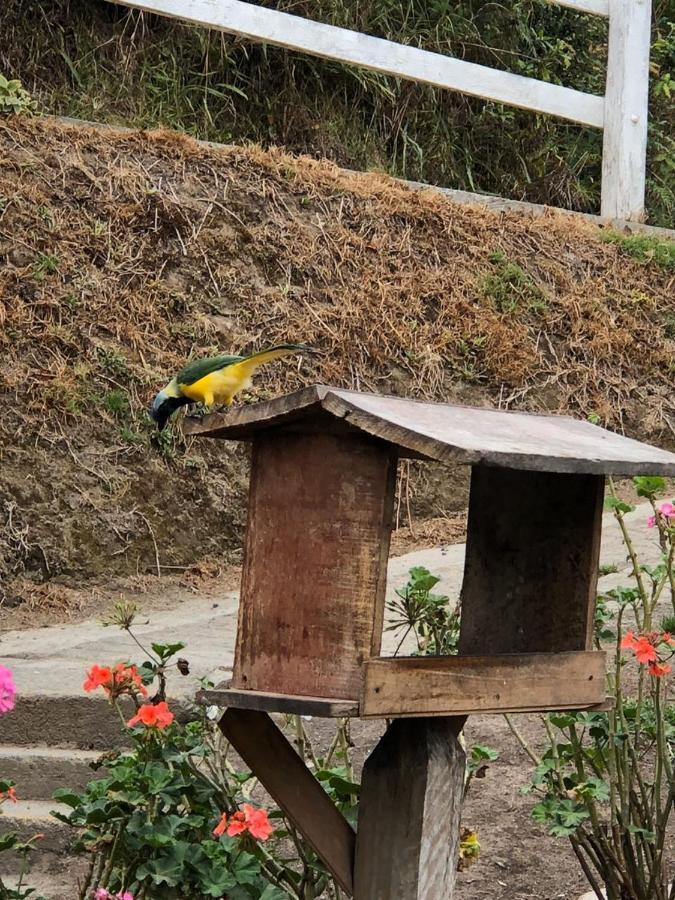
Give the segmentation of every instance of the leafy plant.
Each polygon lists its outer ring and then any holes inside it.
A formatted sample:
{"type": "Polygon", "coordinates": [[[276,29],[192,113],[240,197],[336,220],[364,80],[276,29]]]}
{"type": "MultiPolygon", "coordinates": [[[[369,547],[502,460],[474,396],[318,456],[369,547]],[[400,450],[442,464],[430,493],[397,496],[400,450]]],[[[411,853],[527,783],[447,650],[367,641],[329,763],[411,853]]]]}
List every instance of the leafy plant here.
{"type": "Polygon", "coordinates": [[[14,114],[32,112],[36,109],[37,104],[31,97],[29,93],[23,88],[20,81],[16,79],[10,80],[0,74],[0,115],[5,114],[14,114]]]}
{"type": "Polygon", "coordinates": [[[404,587],[395,591],[395,599],[387,602],[387,608],[392,615],[391,623],[387,627],[387,631],[402,631],[396,654],[407,638],[411,633],[415,637],[418,655],[450,655],[456,653],[459,637],[460,613],[459,603],[451,606],[449,596],[431,593],[433,589],[441,580],[423,567],[410,568],[408,581],[404,587]]]}
{"type": "MultiPolygon", "coordinates": [[[[82,793],[62,788],[53,797],[70,808],[70,813],[52,813],[77,831],[76,849],[91,856],[88,875],[80,887],[79,900],[95,896],[141,900],[228,898],[232,900],[309,900],[321,896],[338,898],[338,889],[318,858],[276,809],[269,814],[253,805],[258,781],[249,773],[234,768],[230,749],[215,723],[219,710],[196,708],[187,722],[177,721],[166,702],[167,678],[171,672],[189,673],[189,662],[180,656],[184,643],[142,645],[134,632],[135,604],[121,601],[103,624],[121,627],[143,649],[146,659],[139,665],[92,666],[83,687],[88,691],[102,689],[120,717],[131,743],[130,749],[105,758],[106,775],[88,785],[82,793]],[[131,719],[122,702],[131,703],[136,712],[131,719]]],[[[287,720],[300,751],[313,767],[318,781],[351,822],[355,822],[359,786],[354,780],[349,751],[348,721],[340,720],[334,744],[324,756],[317,755],[298,715],[287,720]]]]}
{"type": "MultiPolygon", "coordinates": [[[[648,499],[654,513],[645,524],[655,530],[661,552],[661,562],[655,566],[640,563],[624,517],[634,508],[612,493],[607,502],[619,525],[632,565],[633,585],[614,589],[598,599],[595,621],[595,643],[609,649],[611,663],[607,678],[608,690],[614,704],[610,712],[568,712],[551,714],[543,719],[548,745],[538,761],[529,789],[540,797],[532,816],[554,835],[569,839],[581,866],[598,898],[606,897],[610,900],[673,900],[675,888],[671,888],[666,855],[666,844],[675,802],[675,706],[669,698],[667,681],[675,651],[675,640],[668,629],[675,621],[673,616],[663,617],[660,629],[655,627],[656,608],[669,587],[675,612],[675,505],[668,501],[658,503],[658,496],[666,487],[662,477],[641,477],[633,479],[637,495],[648,499]]],[[[530,757],[538,758],[515,729],[530,757]]]]}

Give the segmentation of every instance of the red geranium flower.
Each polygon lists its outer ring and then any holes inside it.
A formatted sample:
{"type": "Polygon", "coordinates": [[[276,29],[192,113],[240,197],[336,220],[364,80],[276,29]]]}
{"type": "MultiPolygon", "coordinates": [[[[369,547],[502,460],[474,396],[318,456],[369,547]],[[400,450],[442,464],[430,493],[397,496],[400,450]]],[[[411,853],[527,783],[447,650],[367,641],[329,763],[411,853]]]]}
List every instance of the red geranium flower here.
{"type": "Polygon", "coordinates": [[[240,811],[234,813],[228,818],[227,813],[223,813],[212,833],[216,836],[220,836],[224,833],[231,837],[247,832],[257,840],[266,841],[273,832],[273,827],[269,821],[267,812],[263,809],[255,809],[252,805],[245,803],[240,811]]]}
{"type": "Polygon", "coordinates": [[[170,711],[166,702],[163,701],[156,704],[145,704],[141,706],[136,715],[127,722],[128,727],[132,727],[138,724],[142,724],[148,727],[155,727],[161,729],[165,728],[173,722],[175,715],[170,711]]]}
{"type": "Polygon", "coordinates": [[[662,677],[672,671],[672,667],[668,664],[664,664],[656,662],[649,663],[649,670],[650,674],[656,677],[662,677]]]}
{"type": "Polygon", "coordinates": [[[85,691],[90,692],[101,686],[112,700],[124,694],[134,694],[139,693],[143,696],[147,696],[147,691],[135,665],[128,666],[123,663],[119,663],[112,668],[94,665],[87,674],[83,687],[85,691]]]}

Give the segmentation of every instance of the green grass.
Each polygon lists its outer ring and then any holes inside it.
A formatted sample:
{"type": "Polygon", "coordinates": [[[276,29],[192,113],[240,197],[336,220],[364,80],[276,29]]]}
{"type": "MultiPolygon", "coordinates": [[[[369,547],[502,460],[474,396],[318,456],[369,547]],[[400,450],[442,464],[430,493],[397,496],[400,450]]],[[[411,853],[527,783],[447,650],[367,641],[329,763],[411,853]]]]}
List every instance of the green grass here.
{"type": "Polygon", "coordinates": [[[125,392],[121,390],[113,389],[103,396],[103,404],[106,410],[116,417],[121,418],[125,417],[129,412],[130,407],[128,398],[125,392]]]}
{"type": "Polygon", "coordinates": [[[491,300],[498,311],[506,314],[524,311],[540,314],[546,311],[548,307],[544,293],[518,263],[508,260],[500,249],[492,252],[487,256],[494,268],[480,280],[480,289],[484,296],[491,300]]]}
{"type": "Polygon", "coordinates": [[[602,239],[606,242],[616,244],[625,252],[644,264],[654,264],[669,270],[675,270],[675,241],[646,234],[623,235],[613,231],[603,232],[602,239]]]}

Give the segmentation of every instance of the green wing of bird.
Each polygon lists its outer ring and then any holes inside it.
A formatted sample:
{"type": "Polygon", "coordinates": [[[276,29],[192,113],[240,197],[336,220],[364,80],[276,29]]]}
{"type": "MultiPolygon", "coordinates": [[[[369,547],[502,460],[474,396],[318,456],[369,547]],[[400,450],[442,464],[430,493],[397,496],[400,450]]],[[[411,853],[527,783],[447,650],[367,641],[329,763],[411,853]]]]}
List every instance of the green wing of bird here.
{"type": "Polygon", "coordinates": [[[245,360],[247,358],[241,356],[222,354],[217,356],[194,360],[187,363],[176,376],[176,382],[180,385],[191,385],[215,371],[245,360]]]}

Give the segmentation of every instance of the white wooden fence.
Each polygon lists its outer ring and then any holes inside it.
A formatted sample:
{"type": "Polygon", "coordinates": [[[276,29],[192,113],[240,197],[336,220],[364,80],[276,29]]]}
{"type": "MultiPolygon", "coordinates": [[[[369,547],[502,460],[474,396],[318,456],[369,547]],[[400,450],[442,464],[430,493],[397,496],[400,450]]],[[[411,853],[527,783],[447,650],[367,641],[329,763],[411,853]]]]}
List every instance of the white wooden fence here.
{"type": "Polygon", "coordinates": [[[499,70],[300,17],[239,0],[109,0],[116,3],[238,35],[254,40],[499,102],[555,116],[603,130],[603,150],[601,215],[612,219],[643,220],[644,214],[651,6],[651,0],[548,0],[580,12],[610,18],[606,94],[602,97],[499,70]]]}

